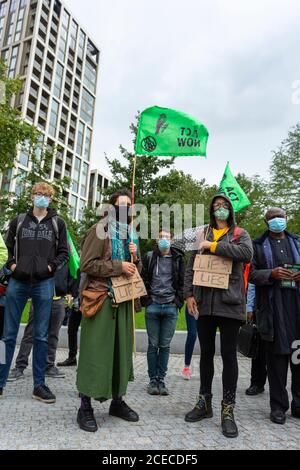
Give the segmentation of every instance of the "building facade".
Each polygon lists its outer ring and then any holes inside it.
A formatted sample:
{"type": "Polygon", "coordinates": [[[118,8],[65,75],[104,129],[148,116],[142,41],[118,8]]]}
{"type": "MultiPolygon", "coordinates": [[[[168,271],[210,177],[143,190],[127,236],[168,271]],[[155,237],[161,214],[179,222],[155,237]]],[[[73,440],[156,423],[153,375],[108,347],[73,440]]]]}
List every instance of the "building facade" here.
{"type": "MultiPolygon", "coordinates": [[[[71,186],[65,194],[71,207],[72,218],[80,219],[88,202],[89,194],[90,160],[94,126],[94,117],[100,52],[85,30],[81,27],[65,5],[60,0],[0,0],[0,54],[7,64],[9,77],[21,77],[25,83],[22,92],[15,100],[14,106],[18,108],[26,121],[37,126],[43,135],[41,145],[57,149],[49,176],[49,182],[66,176],[71,179],[71,186]]],[[[17,159],[17,168],[2,176],[1,189],[18,193],[20,189],[16,175],[29,170],[30,162],[25,148],[19,151],[17,159]]]]}
{"type": "Polygon", "coordinates": [[[102,202],[104,192],[109,186],[111,182],[111,179],[98,170],[92,170],[90,176],[89,192],[89,196],[88,201],[90,206],[97,209],[102,202]]]}

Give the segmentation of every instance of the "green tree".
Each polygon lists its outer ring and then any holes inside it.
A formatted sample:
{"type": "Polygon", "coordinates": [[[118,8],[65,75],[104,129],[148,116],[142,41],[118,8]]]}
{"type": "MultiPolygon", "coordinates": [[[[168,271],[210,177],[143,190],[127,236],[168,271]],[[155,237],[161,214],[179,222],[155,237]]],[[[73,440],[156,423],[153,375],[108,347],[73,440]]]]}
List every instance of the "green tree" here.
{"type": "Polygon", "coordinates": [[[4,101],[0,100],[0,172],[3,172],[8,169],[13,168],[18,145],[27,142],[33,143],[38,135],[35,127],[26,123],[21,117],[21,113],[16,108],[12,106],[12,100],[21,90],[23,83],[21,79],[11,79],[7,77],[7,68],[4,62],[0,58],[0,88],[5,90],[4,95],[4,101]]]}

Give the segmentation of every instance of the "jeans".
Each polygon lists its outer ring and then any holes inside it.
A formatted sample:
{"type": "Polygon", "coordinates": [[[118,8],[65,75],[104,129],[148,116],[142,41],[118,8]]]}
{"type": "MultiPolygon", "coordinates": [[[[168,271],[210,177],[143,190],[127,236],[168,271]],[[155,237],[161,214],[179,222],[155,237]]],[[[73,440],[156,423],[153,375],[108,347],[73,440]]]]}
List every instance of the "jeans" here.
{"type": "Polygon", "coordinates": [[[146,320],[146,325],[148,337],[148,350],[147,354],[148,368],[148,373],[151,380],[157,378],[162,380],[165,378],[167,371],[170,352],[170,344],[175,333],[178,314],[177,307],[173,304],[160,304],[152,303],[147,307],[145,316],[146,320]]]}
{"type": "Polygon", "coordinates": [[[54,292],[54,279],[52,278],[34,284],[21,282],[11,278],[6,293],[6,298],[4,324],[4,340],[6,347],[6,364],[0,366],[0,388],[4,388],[6,384],[14,353],[18,331],[23,311],[29,298],[32,299],[34,310],[34,327],[33,350],[33,370],[34,386],[45,384],[45,373],[47,365],[48,345],[48,332],[54,292]]]}
{"type": "MultiPolygon", "coordinates": [[[[55,366],[55,361],[60,329],[64,320],[65,312],[64,298],[53,301],[51,314],[48,335],[48,356],[47,367],[49,368],[55,366]]],[[[16,361],[16,368],[23,370],[28,366],[28,359],[33,345],[34,323],[34,309],[32,304],[30,311],[28,324],[27,324],[16,361]]]]}
{"type": "Polygon", "coordinates": [[[189,314],[188,309],[186,306],[185,314],[186,318],[187,330],[187,337],[185,347],[185,366],[190,366],[193,353],[195,344],[197,337],[197,321],[193,316],[189,314]]]}

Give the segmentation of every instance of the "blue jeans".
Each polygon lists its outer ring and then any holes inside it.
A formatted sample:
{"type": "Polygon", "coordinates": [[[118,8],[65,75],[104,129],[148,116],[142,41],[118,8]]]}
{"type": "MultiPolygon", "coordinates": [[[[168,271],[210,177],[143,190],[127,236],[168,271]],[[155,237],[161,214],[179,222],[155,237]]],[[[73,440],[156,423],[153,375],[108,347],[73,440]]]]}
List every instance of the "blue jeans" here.
{"type": "Polygon", "coordinates": [[[162,380],[165,378],[167,371],[170,352],[170,345],[175,332],[178,314],[177,307],[173,304],[159,304],[153,303],[147,307],[145,316],[146,320],[146,325],[148,337],[148,350],[147,354],[148,366],[148,373],[151,380],[157,378],[162,380]]]}
{"type": "Polygon", "coordinates": [[[198,335],[197,330],[197,321],[193,316],[188,313],[188,309],[186,306],[185,314],[186,318],[187,330],[187,337],[185,347],[185,366],[190,366],[193,353],[196,340],[198,335]]]}
{"type": "Polygon", "coordinates": [[[54,279],[49,279],[33,284],[18,281],[12,278],[9,283],[6,293],[6,297],[4,323],[4,335],[3,339],[6,346],[6,365],[0,365],[0,388],[4,388],[6,384],[14,353],[18,331],[23,311],[29,298],[32,299],[34,310],[34,327],[33,350],[33,370],[34,386],[45,384],[45,373],[47,365],[48,345],[48,332],[54,292],[54,279]]]}

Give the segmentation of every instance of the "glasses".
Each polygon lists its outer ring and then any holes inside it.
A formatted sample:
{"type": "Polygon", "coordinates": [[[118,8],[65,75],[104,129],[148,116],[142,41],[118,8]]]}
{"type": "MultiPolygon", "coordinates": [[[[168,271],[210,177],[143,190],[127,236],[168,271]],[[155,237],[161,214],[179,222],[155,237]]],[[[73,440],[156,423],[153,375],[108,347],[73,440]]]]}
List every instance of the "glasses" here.
{"type": "Polygon", "coordinates": [[[220,209],[222,207],[226,209],[229,209],[230,207],[231,206],[227,203],[216,203],[218,204],[214,204],[213,207],[216,210],[220,209]]]}

